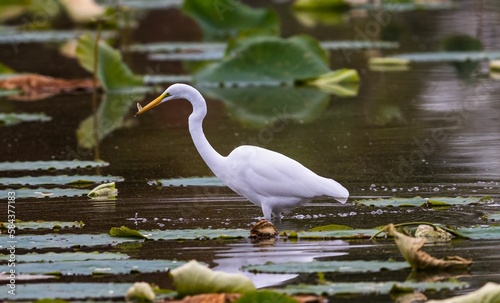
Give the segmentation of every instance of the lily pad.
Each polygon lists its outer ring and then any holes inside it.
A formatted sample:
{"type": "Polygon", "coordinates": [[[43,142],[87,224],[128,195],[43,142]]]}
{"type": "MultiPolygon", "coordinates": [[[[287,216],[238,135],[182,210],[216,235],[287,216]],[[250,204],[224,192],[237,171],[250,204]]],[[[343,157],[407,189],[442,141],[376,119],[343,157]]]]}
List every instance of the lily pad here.
{"type": "MultiPolygon", "coordinates": [[[[115,50],[103,41],[99,41],[98,48],[98,59],[97,76],[101,84],[106,91],[122,91],[137,87],[143,86],[142,77],[134,74],[124,62],[119,51],[115,50]]],[[[94,58],[95,38],[90,35],[86,34],[79,38],[77,49],[77,56],[81,65],[90,72],[92,73],[94,69],[94,58]]]]}
{"type": "Polygon", "coordinates": [[[299,10],[344,10],[350,7],[349,3],[345,0],[298,0],[293,3],[293,8],[299,10]]]}
{"type": "MultiPolygon", "coordinates": [[[[20,230],[44,229],[48,229],[53,230],[53,229],[72,228],[81,228],[85,225],[83,222],[73,221],[75,222],[53,221],[22,221],[20,222],[15,222],[15,227],[20,230]]],[[[0,222],[0,230],[6,229],[7,223],[0,222]]]]}
{"type": "Polygon", "coordinates": [[[168,179],[164,179],[152,181],[148,182],[149,185],[157,185],[166,187],[171,186],[175,187],[190,186],[225,186],[223,182],[219,179],[214,176],[212,177],[194,177],[186,178],[168,179]]]}
{"type": "Polygon", "coordinates": [[[495,303],[500,301],[500,284],[492,282],[487,282],[484,286],[477,290],[466,294],[446,299],[442,300],[434,300],[426,301],[429,303],[474,303],[478,302],[485,303],[495,303]]]}
{"type": "MultiPolygon", "coordinates": [[[[115,260],[128,259],[131,257],[123,253],[97,252],[67,252],[59,253],[50,252],[46,253],[39,253],[17,254],[16,257],[16,262],[20,263],[55,262],[77,261],[100,260],[115,260]]],[[[8,261],[9,257],[8,255],[0,255],[0,261],[8,261]]]]}
{"type": "Polygon", "coordinates": [[[27,113],[0,113],[0,126],[4,125],[5,126],[10,126],[26,122],[45,122],[50,121],[53,119],[52,118],[42,113],[37,114],[27,113]]]}
{"type": "Polygon", "coordinates": [[[368,206],[383,207],[414,207],[425,206],[436,207],[443,206],[460,205],[464,205],[486,203],[491,202],[491,198],[488,196],[484,197],[454,197],[456,198],[448,197],[438,197],[424,198],[420,197],[406,198],[387,198],[369,199],[355,200],[354,203],[368,206]]]}
{"type": "MultiPolygon", "coordinates": [[[[36,249],[49,248],[71,248],[84,246],[87,247],[102,246],[115,245],[121,243],[139,241],[138,239],[124,238],[119,238],[113,237],[107,234],[58,234],[50,233],[52,234],[34,235],[16,235],[17,244],[16,248],[23,249],[31,249],[38,248],[36,249]]],[[[0,245],[3,247],[8,247],[7,241],[8,237],[2,237],[0,240],[0,245]]]]}
{"type": "Polygon", "coordinates": [[[91,168],[104,167],[109,166],[109,162],[99,161],[87,161],[73,160],[71,161],[37,161],[15,162],[0,162],[0,171],[17,171],[24,170],[28,171],[41,170],[55,170],[72,169],[91,168]]]}
{"type": "Polygon", "coordinates": [[[29,176],[13,178],[0,178],[0,185],[28,185],[32,186],[37,185],[79,185],[100,183],[113,181],[118,182],[125,180],[122,177],[112,176],[79,175],[56,175],[54,176],[39,176],[35,177],[29,176]]]}
{"type": "Polygon", "coordinates": [[[180,296],[208,293],[247,293],[257,291],[251,280],[241,274],[231,274],[212,270],[194,260],[192,260],[186,264],[173,270],[170,272],[173,279],[176,290],[180,296]]]}
{"type": "Polygon", "coordinates": [[[500,239],[500,226],[498,225],[480,225],[469,228],[465,227],[457,228],[457,231],[462,235],[468,237],[468,238],[477,240],[482,239],[500,239]]]}
{"type": "Polygon", "coordinates": [[[133,238],[146,239],[147,237],[138,231],[129,228],[124,226],[118,227],[120,228],[115,227],[111,228],[110,233],[110,235],[114,237],[118,237],[133,238]]]}
{"type": "MultiPolygon", "coordinates": [[[[108,298],[123,298],[125,293],[132,285],[132,283],[34,283],[36,284],[31,283],[27,284],[16,284],[16,300],[32,300],[46,298],[52,298],[56,293],[58,299],[87,299],[92,298],[97,299],[108,298]]],[[[2,292],[0,295],[0,300],[11,300],[12,296],[6,292],[2,292]]]]}
{"type": "Polygon", "coordinates": [[[447,52],[438,52],[416,53],[402,54],[389,57],[386,58],[385,61],[380,59],[372,59],[376,60],[377,64],[389,63],[389,64],[393,65],[393,62],[400,60],[404,60],[400,62],[458,62],[481,61],[488,61],[493,60],[500,59],[500,51],[451,51],[447,52]]]}
{"type": "Polygon", "coordinates": [[[491,221],[500,222],[500,212],[496,212],[494,213],[486,213],[482,218],[486,220],[491,221]]]}
{"type": "MultiPolygon", "coordinates": [[[[0,44],[9,44],[15,46],[26,43],[35,43],[58,42],[65,42],[71,39],[74,39],[86,33],[89,33],[89,31],[76,30],[36,30],[32,31],[24,30],[11,30],[6,32],[2,32],[2,35],[0,35],[0,44]]],[[[103,31],[101,34],[102,37],[107,38],[111,37],[115,34],[111,31],[103,31]]]]}
{"type": "Polygon", "coordinates": [[[236,36],[238,33],[249,32],[264,34],[278,34],[280,25],[277,15],[273,10],[261,8],[253,8],[238,1],[228,1],[226,0],[213,2],[202,0],[184,0],[182,7],[182,11],[197,21],[203,32],[206,40],[215,39],[223,39],[236,36]]]}
{"type": "Polygon", "coordinates": [[[194,80],[199,83],[221,83],[227,85],[232,85],[246,83],[260,83],[264,85],[285,83],[292,84],[297,81],[303,81],[313,79],[323,74],[330,72],[327,53],[321,47],[317,41],[309,36],[300,35],[285,39],[267,36],[261,37],[252,37],[240,41],[228,51],[228,55],[221,61],[208,66],[195,74],[194,80]]]}
{"type": "Polygon", "coordinates": [[[86,195],[88,192],[88,190],[77,189],[73,188],[37,188],[31,189],[22,188],[18,189],[14,189],[0,190],[0,199],[7,199],[8,195],[8,192],[15,192],[16,199],[33,198],[45,198],[68,197],[80,197],[86,195]]]}
{"type": "Polygon", "coordinates": [[[61,276],[86,275],[119,274],[142,273],[165,272],[171,269],[176,268],[186,263],[181,261],[157,260],[118,259],[115,260],[95,260],[75,261],[53,262],[21,263],[16,264],[16,272],[20,274],[44,274],[61,276]]]}
{"type": "Polygon", "coordinates": [[[438,291],[448,289],[448,290],[461,289],[467,287],[468,283],[456,281],[442,282],[403,282],[389,281],[387,282],[344,282],[328,283],[317,285],[300,284],[296,285],[288,285],[282,289],[272,289],[275,291],[285,293],[290,295],[299,294],[306,294],[327,295],[329,296],[345,294],[389,294],[393,288],[404,289],[413,289],[421,291],[427,290],[438,291]]]}
{"type": "Polygon", "coordinates": [[[364,261],[361,260],[357,261],[324,261],[302,262],[272,263],[245,266],[241,269],[251,272],[258,273],[314,273],[318,272],[355,273],[376,272],[388,270],[401,270],[409,267],[406,262],[371,261],[364,261]]]}
{"type": "Polygon", "coordinates": [[[249,235],[249,231],[242,229],[185,229],[181,230],[160,230],[144,231],[146,230],[138,231],[143,235],[145,235],[148,239],[157,240],[199,240],[222,239],[234,239],[247,238],[249,235]]]}

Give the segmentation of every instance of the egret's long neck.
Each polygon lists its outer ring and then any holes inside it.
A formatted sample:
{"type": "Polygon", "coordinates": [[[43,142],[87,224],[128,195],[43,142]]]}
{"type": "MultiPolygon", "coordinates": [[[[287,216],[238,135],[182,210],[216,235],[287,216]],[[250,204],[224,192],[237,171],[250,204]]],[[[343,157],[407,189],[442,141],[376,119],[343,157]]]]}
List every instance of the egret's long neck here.
{"type": "Polygon", "coordinates": [[[193,111],[189,118],[189,130],[193,140],[194,144],[202,158],[213,172],[217,175],[222,167],[224,157],[219,154],[210,144],[206,138],[203,132],[202,124],[207,112],[206,102],[198,91],[195,95],[190,97],[190,101],[193,107],[193,111]]]}

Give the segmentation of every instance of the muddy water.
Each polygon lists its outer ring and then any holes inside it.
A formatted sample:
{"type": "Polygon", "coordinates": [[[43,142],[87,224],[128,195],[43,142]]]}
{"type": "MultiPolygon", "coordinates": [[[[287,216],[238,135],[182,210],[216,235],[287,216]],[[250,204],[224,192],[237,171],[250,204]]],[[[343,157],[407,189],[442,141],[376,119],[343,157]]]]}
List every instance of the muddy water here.
{"type": "MultiPolygon", "coordinates": [[[[216,150],[225,155],[242,143],[252,143],[283,153],[299,161],[319,174],[334,178],[350,190],[351,200],[367,197],[491,196],[498,199],[500,172],[499,82],[489,77],[487,63],[479,63],[471,68],[465,64],[421,63],[412,64],[410,71],[380,72],[368,70],[367,58],[378,51],[336,51],[331,53],[333,68],[356,68],[362,77],[358,96],[350,98],[329,96],[316,102],[305,102],[306,114],[299,119],[280,119],[292,106],[275,107],[269,125],[249,121],[244,104],[232,104],[213,97],[207,97],[209,112],[204,124],[205,134],[216,150]]],[[[71,159],[92,160],[98,152],[100,158],[111,163],[107,168],[77,171],[82,174],[97,174],[121,176],[126,180],[117,184],[119,195],[116,201],[89,201],[86,197],[19,200],[17,213],[20,220],[80,220],[86,223],[84,232],[108,232],[110,227],[124,225],[141,229],[226,228],[246,228],[261,216],[261,210],[224,187],[162,187],[147,185],[150,180],[212,175],[193,146],[187,127],[187,117],[191,110],[189,103],[181,100],[172,102],[138,118],[133,117],[133,104],[123,126],[104,138],[96,149],[79,149],[76,133],[79,124],[92,113],[91,95],[86,94],[58,96],[35,102],[21,102],[0,98],[1,111],[44,113],[52,118],[51,122],[22,124],[0,128],[0,161],[66,160],[71,159]]],[[[401,42],[401,47],[385,54],[438,50],[442,38],[455,34],[466,34],[480,40],[486,50],[500,50],[500,5],[492,1],[461,1],[456,9],[396,13],[392,12],[376,17],[361,11],[345,13],[342,24],[305,27],[294,18],[287,5],[277,4],[284,37],[299,33],[311,34],[322,40],[362,39],[372,30],[376,38],[391,37],[401,42]]],[[[236,272],[244,265],[274,261],[309,261],[313,259],[366,259],[383,260],[400,257],[392,241],[371,242],[367,241],[279,242],[272,246],[263,247],[246,240],[220,242],[148,242],[132,253],[141,258],[197,259],[223,271],[236,272]]],[[[499,205],[455,207],[444,210],[412,209],[381,209],[339,204],[326,200],[314,202],[293,211],[277,224],[278,229],[306,229],[314,226],[333,223],[368,228],[392,222],[425,221],[455,225],[483,224],[480,218],[484,212],[499,210],[499,205]]],[[[428,251],[439,256],[458,255],[475,260],[470,276],[461,277],[472,286],[466,290],[434,294],[430,297],[450,296],[482,286],[487,281],[500,282],[500,241],[463,241],[445,245],[431,246],[428,251]]],[[[80,77],[86,75],[74,61],[60,58],[51,45],[24,44],[14,53],[9,45],[0,45],[0,60],[19,71],[41,73],[54,76],[80,77]]],[[[137,42],[172,40],[197,41],[201,34],[176,8],[163,11],[190,28],[181,37],[168,28],[160,12],[147,12],[141,19],[134,38],[137,42]],[[150,29],[154,26],[167,29],[159,32],[150,29]]],[[[132,54],[127,58],[137,73],[186,73],[181,62],[157,62],[148,60],[145,55],[132,54]]],[[[331,281],[403,281],[408,274],[407,270],[381,274],[346,275],[327,275],[331,281]]],[[[246,273],[260,286],[316,281],[315,275],[255,275],[246,273]]],[[[144,275],[144,279],[162,285],[163,281],[156,275],[144,275]]],[[[390,301],[389,296],[370,296],[369,301],[390,301]]],[[[2,177],[18,177],[26,174],[17,172],[2,172],[2,177]]],[[[156,96],[149,94],[139,101],[143,104],[156,96]]],[[[132,277],[121,277],[120,281],[134,281],[132,277]]],[[[72,175],[76,171],[57,171],[72,175]]]]}

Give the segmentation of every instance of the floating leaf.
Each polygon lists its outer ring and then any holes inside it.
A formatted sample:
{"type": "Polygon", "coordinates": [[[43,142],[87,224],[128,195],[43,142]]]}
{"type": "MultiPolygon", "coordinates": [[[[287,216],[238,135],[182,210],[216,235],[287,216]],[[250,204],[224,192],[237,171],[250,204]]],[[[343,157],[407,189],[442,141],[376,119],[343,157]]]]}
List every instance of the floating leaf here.
{"type": "Polygon", "coordinates": [[[247,293],[255,291],[256,289],[251,280],[241,274],[231,274],[217,271],[213,271],[205,266],[200,264],[194,260],[192,260],[186,264],[170,271],[176,290],[180,296],[208,293],[247,293]]]}
{"type": "Polygon", "coordinates": [[[404,262],[372,261],[323,261],[301,262],[273,263],[268,263],[257,265],[244,266],[243,269],[250,272],[259,273],[312,273],[321,272],[325,273],[329,272],[344,273],[355,273],[376,272],[388,270],[399,270],[408,268],[408,264],[404,262]]]}
{"type": "Polygon", "coordinates": [[[457,296],[451,298],[440,300],[430,300],[426,303],[475,303],[479,302],[484,303],[496,303],[500,302],[500,284],[492,282],[487,282],[484,286],[479,289],[469,293],[463,295],[457,296]]]}
{"type": "MultiPolygon", "coordinates": [[[[34,283],[22,284],[16,284],[16,300],[30,300],[54,297],[55,293],[59,299],[71,299],[72,301],[78,299],[88,299],[92,298],[97,299],[108,298],[106,299],[117,298],[122,299],[127,290],[132,286],[132,283],[34,283]]],[[[2,292],[0,295],[0,299],[5,300],[13,298],[6,292],[2,292]]]]}
{"type": "Polygon", "coordinates": [[[499,72],[500,70],[500,60],[492,60],[491,62],[490,60],[489,67],[490,71],[497,72],[499,72]]]}
{"type": "Polygon", "coordinates": [[[146,235],[148,239],[157,240],[186,240],[190,239],[194,240],[199,239],[197,240],[222,239],[236,239],[247,238],[249,233],[248,230],[240,229],[184,229],[180,230],[165,230],[139,231],[141,234],[146,235]]]}
{"type": "MultiPolygon", "coordinates": [[[[76,39],[83,34],[88,33],[90,31],[70,29],[72,30],[42,30],[42,29],[31,31],[23,29],[15,30],[4,31],[0,37],[0,44],[8,44],[14,46],[21,44],[28,43],[36,43],[59,42],[65,42],[72,39],[76,39]]],[[[102,31],[101,36],[104,38],[112,37],[116,34],[112,31],[102,31]]]]}
{"type": "MultiPolygon", "coordinates": [[[[114,260],[127,259],[131,258],[127,255],[122,253],[98,252],[65,252],[59,253],[50,252],[46,253],[36,253],[20,254],[16,254],[16,261],[19,263],[29,263],[46,262],[50,263],[55,262],[78,261],[99,260],[114,260]]],[[[5,261],[9,260],[9,255],[0,255],[0,260],[5,261]]]]}
{"type": "Polygon", "coordinates": [[[148,182],[148,184],[153,185],[158,185],[167,187],[170,186],[176,187],[189,186],[226,186],[221,180],[214,176],[215,177],[193,177],[187,178],[165,179],[157,180],[148,182]]]}
{"type": "Polygon", "coordinates": [[[164,272],[186,263],[180,261],[158,260],[116,259],[118,260],[97,260],[75,261],[53,262],[21,263],[16,264],[16,272],[20,274],[43,274],[63,276],[84,275],[94,275],[111,274],[116,275],[121,274],[140,273],[164,272]]]}
{"type": "MultiPolygon", "coordinates": [[[[16,235],[17,244],[16,248],[28,249],[59,248],[71,248],[84,246],[87,247],[102,246],[115,245],[121,243],[138,241],[138,239],[128,238],[121,238],[113,237],[107,234],[58,234],[50,233],[52,234],[34,235],[16,235]]],[[[8,247],[8,242],[7,244],[8,237],[0,237],[0,245],[3,247],[8,247]]]]}
{"type": "Polygon", "coordinates": [[[285,293],[290,295],[299,294],[307,294],[326,295],[330,296],[337,295],[360,294],[389,294],[393,288],[404,289],[408,290],[413,289],[421,291],[428,290],[438,291],[446,289],[460,289],[468,286],[468,283],[456,281],[442,282],[402,282],[390,281],[388,282],[339,282],[316,285],[301,284],[295,285],[288,285],[282,289],[272,289],[275,291],[285,293]]]}
{"type": "Polygon", "coordinates": [[[346,0],[296,0],[293,4],[293,9],[304,10],[343,10],[347,9],[350,5],[346,0]]]}
{"type": "Polygon", "coordinates": [[[102,184],[91,190],[87,195],[89,197],[95,199],[108,199],[116,197],[118,193],[118,191],[115,186],[115,182],[110,182],[112,183],[108,183],[102,184]]]}
{"type": "Polygon", "coordinates": [[[77,197],[82,196],[87,194],[88,190],[77,189],[69,188],[52,188],[48,189],[46,188],[42,188],[28,189],[23,188],[19,189],[14,189],[0,190],[0,199],[7,199],[9,192],[15,192],[16,199],[33,198],[44,198],[49,197],[47,198],[64,197],[77,197]]]}
{"type": "MultiPolygon", "coordinates": [[[[41,229],[48,229],[53,230],[51,229],[72,228],[82,228],[85,224],[80,221],[69,222],[59,221],[23,221],[19,222],[15,222],[15,227],[20,230],[41,229]]],[[[0,230],[6,229],[7,223],[0,222],[0,230]]]]}
{"type": "Polygon", "coordinates": [[[229,55],[220,61],[206,67],[195,75],[194,80],[199,83],[222,83],[229,86],[237,84],[249,83],[267,85],[285,83],[293,83],[297,81],[310,80],[330,72],[327,54],[315,39],[304,35],[300,35],[285,39],[267,36],[261,37],[252,37],[240,41],[230,49],[229,55]]]}
{"type": "Polygon", "coordinates": [[[261,219],[255,224],[251,227],[250,233],[250,237],[253,238],[261,239],[274,238],[278,236],[278,231],[274,225],[270,222],[264,219],[261,219]]]}
{"type": "Polygon", "coordinates": [[[328,224],[330,225],[319,226],[309,229],[308,232],[313,232],[320,231],[318,232],[324,231],[347,230],[351,230],[355,229],[351,227],[350,226],[334,224],[328,224]]]}
{"type": "Polygon", "coordinates": [[[426,241],[425,239],[421,239],[410,237],[398,232],[395,228],[393,224],[389,224],[386,228],[389,235],[393,236],[396,243],[402,255],[415,271],[432,270],[442,270],[465,269],[469,267],[472,263],[472,260],[468,260],[457,256],[447,257],[443,259],[437,259],[421,250],[426,241]]]}
{"type": "Polygon", "coordinates": [[[500,212],[497,212],[493,213],[485,213],[485,215],[483,215],[482,219],[490,221],[494,221],[496,222],[500,221],[500,212]]]}
{"type": "Polygon", "coordinates": [[[15,162],[0,162],[0,171],[4,171],[35,170],[55,170],[72,169],[91,168],[104,167],[109,166],[109,162],[99,161],[85,161],[73,160],[71,161],[37,161],[15,162]]]}
{"type": "Polygon", "coordinates": [[[496,225],[479,225],[469,228],[465,227],[457,228],[457,231],[462,235],[467,237],[468,238],[477,240],[482,239],[500,239],[500,226],[496,225]]]}
{"type": "Polygon", "coordinates": [[[326,92],[339,96],[344,97],[349,97],[358,95],[359,83],[359,75],[356,70],[350,69],[341,69],[339,70],[333,71],[322,75],[314,79],[304,82],[308,85],[315,86],[321,89],[326,92]]]}
{"type": "MultiPolygon", "coordinates": [[[[106,91],[114,91],[125,90],[144,85],[143,84],[142,77],[135,75],[124,62],[119,51],[112,48],[103,41],[99,41],[98,48],[98,61],[97,76],[100,82],[106,91]]],[[[80,36],[77,48],[77,56],[81,65],[87,70],[92,73],[94,68],[94,58],[95,38],[90,35],[87,34],[80,36]]]]}
{"type": "Polygon", "coordinates": [[[385,207],[408,207],[431,206],[433,207],[440,206],[463,205],[485,203],[491,202],[491,198],[488,196],[484,197],[457,197],[453,198],[449,197],[432,197],[427,199],[422,197],[404,198],[387,198],[369,199],[355,200],[354,203],[368,206],[385,207]]]}
{"type": "Polygon", "coordinates": [[[35,101],[44,99],[58,94],[84,90],[93,90],[93,84],[91,79],[69,79],[56,78],[34,74],[22,74],[4,79],[0,79],[0,89],[14,90],[18,90],[22,92],[22,95],[10,98],[12,99],[24,101],[35,101]]]}
{"type": "Polygon", "coordinates": [[[80,185],[100,183],[113,181],[118,182],[125,180],[122,177],[112,176],[80,175],[56,175],[52,176],[48,175],[49,176],[39,176],[35,177],[29,176],[13,178],[0,178],[0,185],[28,185],[32,186],[37,185],[80,185]]]}
{"type": "Polygon", "coordinates": [[[272,291],[266,290],[261,290],[259,291],[251,292],[244,295],[240,298],[234,301],[233,303],[251,303],[261,302],[284,303],[300,303],[295,299],[283,294],[272,291]]]}
{"type": "Polygon", "coordinates": [[[140,232],[136,230],[131,229],[125,226],[122,226],[118,228],[116,227],[112,227],[110,231],[110,235],[114,237],[137,238],[142,239],[147,239],[147,237],[140,232]]]}
{"type": "Polygon", "coordinates": [[[251,32],[263,34],[278,34],[279,30],[279,21],[275,12],[270,9],[259,9],[250,7],[238,1],[224,0],[213,2],[202,0],[184,0],[182,7],[182,11],[196,20],[200,26],[204,33],[205,39],[224,38],[235,36],[241,32],[251,32]]]}
{"type": "Polygon", "coordinates": [[[394,66],[392,67],[401,66],[405,66],[409,65],[410,61],[411,60],[393,57],[372,57],[374,58],[370,58],[369,63],[370,65],[381,66],[394,66]]]}
{"type": "Polygon", "coordinates": [[[0,125],[9,126],[15,125],[20,123],[29,122],[45,122],[50,121],[53,119],[52,118],[42,113],[38,114],[26,113],[0,113],[0,125]]]}
{"type": "Polygon", "coordinates": [[[452,51],[448,52],[439,52],[417,53],[413,53],[397,55],[385,59],[389,60],[406,60],[410,62],[457,62],[480,61],[488,61],[493,60],[500,59],[500,51],[452,51]]]}

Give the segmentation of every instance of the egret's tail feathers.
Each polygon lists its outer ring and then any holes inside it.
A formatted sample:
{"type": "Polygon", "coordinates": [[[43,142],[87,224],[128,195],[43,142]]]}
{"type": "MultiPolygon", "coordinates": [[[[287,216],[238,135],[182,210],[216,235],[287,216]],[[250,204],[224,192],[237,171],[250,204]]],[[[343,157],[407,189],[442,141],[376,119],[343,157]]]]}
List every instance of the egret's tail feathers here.
{"type": "Polygon", "coordinates": [[[349,191],[344,187],[337,182],[335,183],[337,183],[333,190],[334,192],[334,194],[332,196],[334,199],[343,204],[347,202],[349,195],[349,191]]]}

